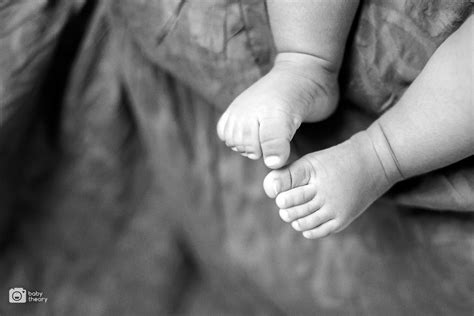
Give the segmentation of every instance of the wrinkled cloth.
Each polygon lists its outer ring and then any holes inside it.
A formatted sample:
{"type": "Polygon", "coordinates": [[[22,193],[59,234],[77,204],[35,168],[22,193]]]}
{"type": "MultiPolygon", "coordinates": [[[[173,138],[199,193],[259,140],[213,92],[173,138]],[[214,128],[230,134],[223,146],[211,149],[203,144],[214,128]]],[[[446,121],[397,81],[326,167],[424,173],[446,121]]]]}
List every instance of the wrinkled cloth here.
{"type": "MultiPolygon", "coordinates": [[[[318,241],[307,241],[278,219],[273,202],[265,197],[260,183],[268,171],[261,163],[246,160],[225,149],[214,134],[217,119],[232,98],[268,70],[274,53],[263,3],[255,0],[227,1],[116,0],[112,1],[23,1],[5,1],[0,4],[0,154],[0,291],[6,294],[11,286],[43,291],[49,303],[20,306],[0,301],[0,314],[137,315],[308,315],[373,314],[470,315],[473,309],[474,269],[474,216],[468,212],[439,212],[398,206],[396,202],[444,210],[472,210],[473,167],[472,158],[400,185],[384,200],[379,201],[343,232],[318,241]]],[[[356,19],[342,73],[344,100],[335,116],[325,122],[303,126],[295,138],[293,151],[296,156],[335,144],[368,125],[375,117],[394,104],[439,44],[462,22],[469,4],[464,1],[364,1],[356,19]]]]}
{"type": "MultiPolygon", "coordinates": [[[[133,1],[119,0],[113,5],[116,15],[128,27],[130,35],[148,58],[197,91],[217,107],[224,109],[236,95],[269,70],[274,54],[272,39],[263,2],[254,0],[232,1],[177,1],[145,2],[138,9],[133,1]]],[[[462,22],[470,12],[470,1],[363,1],[350,38],[341,76],[341,85],[342,98],[373,116],[379,115],[396,103],[407,87],[417,76],[435,50],[462,22]]],[[[433,173],[428,177],[410,181],[410,191],[397,190],[394,199],[403,204],[433,209],[466,211],[474,210],[474,159],[462,163],[463,167],[446,169],[433,173]]],[[[339,139],[333,138],[331,144],[335,144],[339,139]]]]}

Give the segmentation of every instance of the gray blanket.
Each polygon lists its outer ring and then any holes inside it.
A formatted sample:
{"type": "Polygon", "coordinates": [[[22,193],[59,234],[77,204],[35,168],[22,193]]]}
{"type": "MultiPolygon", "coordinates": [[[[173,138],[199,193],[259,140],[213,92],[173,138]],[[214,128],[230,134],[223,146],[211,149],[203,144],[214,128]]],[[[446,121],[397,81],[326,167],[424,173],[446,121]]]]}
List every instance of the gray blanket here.
{"type": "MultiPolygon", "coordinates": [[[[214,133],[217,119],[231,99],[268,69],[274,54],[264,8],[260,1],[68,0],[45,1],[24,0],[0,2],[0,294],[0,315],[312,315],[370,314],[470,315],[473,309],[474,275],[474,218],[471,212],[447,212],[402,206],[398,203],[444,210],[473,211],[474,170],[472,158],[404,184],[376,203],[344,232],[319,241],[304,240],[276,217],[274,203],[265,197],[260,183],[268,171],[261,163],[248,161],[226,150],[214,133]],[[48,303],[8,304],[6,299],[9,287],[43,291],[48,303]]],[[[437,46],[461,23],[470,7],[467,1],[364,1],[357,17],[341,77],[346,91],[339,111],[327,122],[304,126],[294,140],[295,156],[334,144],[366,126],[392,104],[415,77],[437,46]]]]}

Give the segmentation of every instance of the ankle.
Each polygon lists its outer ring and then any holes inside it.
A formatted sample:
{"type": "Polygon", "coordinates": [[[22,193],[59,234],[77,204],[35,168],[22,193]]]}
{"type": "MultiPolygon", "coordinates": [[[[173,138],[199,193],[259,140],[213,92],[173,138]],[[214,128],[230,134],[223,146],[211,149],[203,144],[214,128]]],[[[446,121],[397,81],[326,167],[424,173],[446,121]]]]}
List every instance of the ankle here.
{"type": "Polygon", "coordinates": [[[294,91],[306,106],[302,116],[303,122],[311,122],[320,121],[330,116],[336,109],[339,97],[338,73],[330,67],[328,62],[308,54],[294,53],[279,53],[276,58],[272,71],[280,76],[284,76],[291,79],[291,81],[294,86],[294,91]]]}
{"type": "Polygon", "coordinates": [[[361,131],[350,138],[348,142],[350,142],[354,150],[357,154],[361,168],[364,168],[368,172],[373,185],[372,189],[380,195],[384,193],[392,186],[401,179],[396,172],[394,172],[390,165],[385,159],[385,155],[381,155],[371,135],[366,131],[361,131]]]}
{"type": "Polygon", "coordinates": [[[298,71],[300,74],[310,78],[323,76],[324,77],[331,77],[337,80],[338,71],[339,71],[338,67],[329,61],[309,54],[294,52],[283,52],[277,54],[274,63],[274,68],[294,71],[298,71]]]}
{"type": "Polygon", "coordinates": [[[403,173],[395,154],[383,129],[379,122],[380,121],[375,121],[366,131],[379,160],[385,171],[389,180],[394,183],[398,182],[406,178],[403,173]]]}
{"type": "Polygon", "coordinates": [[[370,146],[373,157],[375,157],[377,163],[380,167],[388,184],[391,186],[404,179],[403,175],[390,145],[383,131],[377,122],[370,126],[367,130],[357,133],[358,137],[365,140],[367,144],[366,146],[370,146]]]}

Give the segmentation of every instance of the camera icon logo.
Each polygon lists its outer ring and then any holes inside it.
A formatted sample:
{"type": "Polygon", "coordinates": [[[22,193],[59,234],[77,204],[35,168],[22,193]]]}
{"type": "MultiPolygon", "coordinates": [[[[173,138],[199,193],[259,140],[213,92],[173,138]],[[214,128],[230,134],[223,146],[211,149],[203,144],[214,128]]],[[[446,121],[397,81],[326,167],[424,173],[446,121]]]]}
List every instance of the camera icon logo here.
{"type": "Polygon", "coordinates": [[[9,291],[9,302],[12,303],[26,303],[27,293],[26,295],[26,290],[23,288],[11,288],[9,291]]]}

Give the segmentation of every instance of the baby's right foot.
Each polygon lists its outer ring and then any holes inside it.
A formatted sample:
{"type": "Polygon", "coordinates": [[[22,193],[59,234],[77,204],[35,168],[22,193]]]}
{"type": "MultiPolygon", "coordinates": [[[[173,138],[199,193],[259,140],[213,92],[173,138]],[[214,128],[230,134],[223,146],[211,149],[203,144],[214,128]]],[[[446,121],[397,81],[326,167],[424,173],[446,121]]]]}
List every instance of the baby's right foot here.
{"type": "Polygon", "coordinates": [[[263,155],[265,164],[270,168],[276,169],[282,167],[287,161],[290,151],[290,142],[301,123],[319,121],[328,117],[335,109],[339,95],[336,70],[331,68],[327,62],[311,55],[295,53],[282,53],[277,56],[274,66],[270,72],[246,90],[235,99],[219,120],[217,130],[219,138],[234,150],[251,159],[258,159],[263,155]]]}

